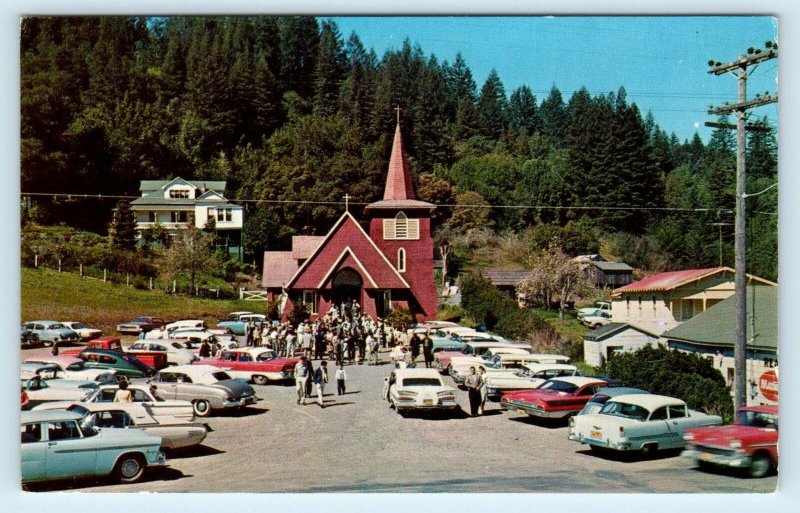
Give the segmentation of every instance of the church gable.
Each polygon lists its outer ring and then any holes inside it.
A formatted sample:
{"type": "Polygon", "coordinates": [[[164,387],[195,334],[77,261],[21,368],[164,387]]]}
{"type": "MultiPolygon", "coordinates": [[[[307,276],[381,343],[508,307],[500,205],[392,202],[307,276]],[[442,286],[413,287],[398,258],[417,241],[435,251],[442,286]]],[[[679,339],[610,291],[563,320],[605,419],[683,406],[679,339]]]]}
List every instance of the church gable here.
{"type": "Polygon", "coordinates": [[[363,275],[364,287],[382,289],[407,289],[409,285],[386,258],[349,213],[345,213],[314,252],[298,271],[287,286],[296,289],[317,289],[327,286],[335,273],[346,267],[350,267],[363,275]]]}

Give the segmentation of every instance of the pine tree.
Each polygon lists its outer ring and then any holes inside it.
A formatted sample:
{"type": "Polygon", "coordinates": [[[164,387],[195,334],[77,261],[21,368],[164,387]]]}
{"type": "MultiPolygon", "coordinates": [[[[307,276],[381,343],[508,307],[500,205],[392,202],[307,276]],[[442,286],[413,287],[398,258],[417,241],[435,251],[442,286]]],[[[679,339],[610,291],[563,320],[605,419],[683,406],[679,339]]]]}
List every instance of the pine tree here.
{"type": "Polygon", "coordinates": [[[539,110],[540,116],[542,120],[542,131],[544,135],[554,143],[562,146],[565,142],[566,132],[568,121],[568,116],[561,93],[554,85],[548,96],[542,103],[539,110]]]}
{"type": "Polygon", "coordinates": [[[494,139],[498,139],[502,136],[507,124],[507,101],[504,87],[495,69],[492,69],[488,77],[481,90],[477,105],[479,118],[481,123],[481,131],[486,136],[494,139]]]}
{"type": "Polygon", "coordinates": [[[324,21],[321,28],[321,32],[314,73],[314,112],[328,117],[336,112],[339,95],[340,86],[346,72],[346,58],[338,28],[334,22],[324,21]]]}
{"type": "Polygon", "coordinates": [[[120,201],[114,209],[109,233],[112,247],[125,250],[132,250],[136,247],[135,230],[136,224],[135,217],[127,201],[120,201]]]}
{"type": "Polygon", "coordinates": [[[509,106],[509,117],[512,128],[518,132],[530,135],[531,134],[542,131],[542,121],[539,114],[535,96],[527,85],[523,85],[514,91],[510,97],[509,106]]]}

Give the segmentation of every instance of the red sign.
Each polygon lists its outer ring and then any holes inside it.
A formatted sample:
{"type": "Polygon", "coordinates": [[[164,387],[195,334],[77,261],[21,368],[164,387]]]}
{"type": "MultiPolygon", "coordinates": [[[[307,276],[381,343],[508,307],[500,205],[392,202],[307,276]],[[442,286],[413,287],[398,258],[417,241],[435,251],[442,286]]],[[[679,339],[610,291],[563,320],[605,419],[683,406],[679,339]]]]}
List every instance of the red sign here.
{"type": "Polygon", "coordinates": [[[761,375],[758,382],[761,393],[768,401],[778,402],[778,376],[774,370],[768,370],[761,375]]]}

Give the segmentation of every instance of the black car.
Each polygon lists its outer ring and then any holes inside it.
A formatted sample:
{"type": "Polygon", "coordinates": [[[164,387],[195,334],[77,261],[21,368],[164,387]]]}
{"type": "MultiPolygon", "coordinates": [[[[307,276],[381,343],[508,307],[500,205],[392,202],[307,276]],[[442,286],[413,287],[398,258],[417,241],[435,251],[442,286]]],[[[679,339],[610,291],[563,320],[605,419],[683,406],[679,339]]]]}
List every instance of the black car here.
{"type": "Polygon", "coordinates": [[[38,335],[33,331],[23,327],[21,331],[21,347],[31,347],[40,345],[40,341],[38,335]]]}

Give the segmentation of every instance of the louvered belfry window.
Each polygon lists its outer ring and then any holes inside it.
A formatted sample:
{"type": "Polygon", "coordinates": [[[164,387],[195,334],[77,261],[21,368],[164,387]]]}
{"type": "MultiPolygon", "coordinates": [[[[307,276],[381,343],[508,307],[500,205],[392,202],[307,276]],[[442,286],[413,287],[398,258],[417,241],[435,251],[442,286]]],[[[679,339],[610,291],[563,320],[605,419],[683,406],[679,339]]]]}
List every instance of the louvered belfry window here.
{"type": "Polygon", "coordinates": [[[385,240],[415,240],[419,239],[419,219],[408,219],[404,212],[399,212],[394,219],[383,219],[383,232],[385,240]]]}

